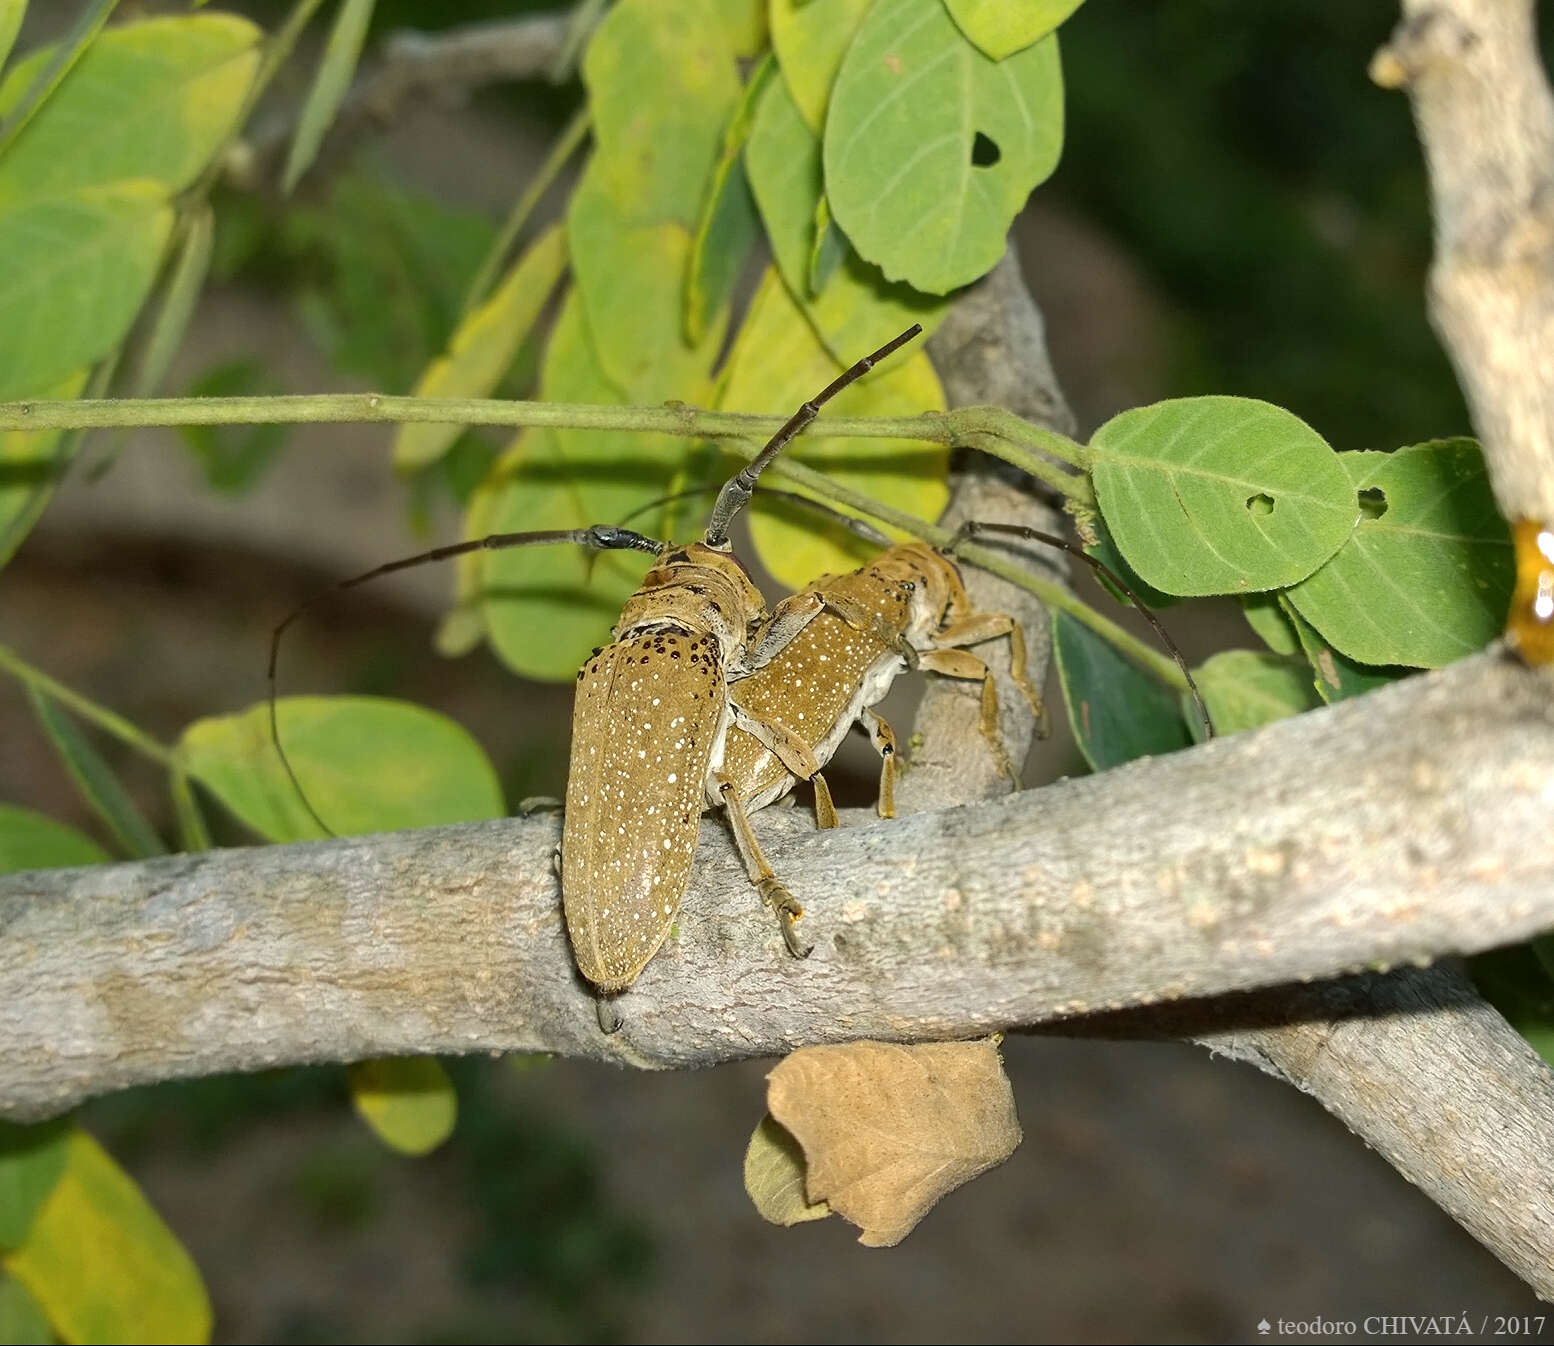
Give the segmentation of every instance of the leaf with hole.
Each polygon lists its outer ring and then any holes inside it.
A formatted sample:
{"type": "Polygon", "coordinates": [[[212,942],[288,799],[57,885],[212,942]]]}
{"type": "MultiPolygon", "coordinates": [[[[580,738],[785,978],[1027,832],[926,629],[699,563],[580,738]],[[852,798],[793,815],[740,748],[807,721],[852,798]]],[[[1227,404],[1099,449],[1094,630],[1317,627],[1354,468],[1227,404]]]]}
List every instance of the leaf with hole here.
{"type": "Polygon", "coordinates": [[[947,311],[949,300],[922,294],[903,284],[889,282],[848,244],[820,293],[812,295],[811,282],[817,250],[816,226],[823,197],[819,138],[807,128],[785,83],[777,79],[769,84],[758,105],[745,160],[752,187],[779,272],[834,357],[845,365],[881,345],[914,322],[920,322],[929,336],[947,311]]]}
{"type": "Polygon", "coordinates": [[[655,225],[675,221],[687,231],[694,230],[724,133],[742,90],[732,50],[711,0],[622,0],[614,6],[591,38],[582,66],[594,127],[595,153],[589,176],[614,199],[624,225],[655,225]]]}
{"type": "MultiPolygon", "coordinates": [[[[234,14],[209,14],[152,18],[109,29],[96,38],[0,160],[0,208],[78,189],[133,179],[152,179],[170,193],[188,188],[233,130],[258,67],[261,29],[234,14]]],[[[14,65],[0,86],[0,119],[9,114],[56,49],[46,46],[14,65]]]]}
{"type": "Polygon", "coordinates": [[[108,862],[109,857],[96,843],[75,829],[37,812],[11,805],[0,804],[0,874],[36,869],[88,865],[108,862]]]}
{"type": "Polygon", "coordinates": [[[1514,583],[1514,560],[1509,531],[1498,513],[1478,445],[1468,438],[1431,441],[1386,453],[1366,451],[1338,455],[1352,501],[1358,492],[1360,520],[1342,549],[1313,575],[1288,591],[1291,604],[1335,648],[1360,664],[1438,667],[1483,648],[1499,634],[1514,583]]]}
{"type": "Polygon", "coordinates": [[[1360,695],[1410,675],[1414,670],[1401,667],[1376,667],[1360,664],[1333,648],[1299,613],[1290,602],[1287,595],[1280,595],[1279,602],[1282,613],[1314,675],[1314,688],[1324,702],[1331,703],[1360,695]]]}
{"type": "Polygon", "coordinates": [[[991,60],[1000,61],[1055,31],[1081,4],[1083,0],[1019,0],[1018,4],[1006,0],[944,0],[948,10],[963,33],[991,60]]]}
{"type": "MultiPolygon", "coordinates": [[[[489,397],[510,367],[519,348],[542,313],[567,264],[564,235],[559,226],[551,226],[526,249],[491,295],[463,319],[450,339],[447,350],[424,371],[412,393],[418,397],[489,397]]],[[[410,424],[401,425],[394,440],[394,463],[400,471],[415,471],[427,466],[445,454],[465,428],[456,424],[410,424]]]]}
{"type": "Polygon", "coordinates": [[[1109,644],[1069,614],[1058,611],[1053,620],[1053,650],[1073,734],[1081,752],[1093,770],[1102,771],[1137,758],[1158,755],[1189,746],[1191,737],[1177,696],[1131,664],[1109,644]]]}
{"type": "Polygon", "coordinates": [[[166,847],[135,804],[114,771],[80,730],[62,707],[45,694],[29,686],[28,697],[36,716],[81,795],[130,856],[140,858],[166,853],[166,847]]]}
{"type": "Polygon", "coordinates": [[[1154,588],[1177,595],[1240,594],[1292,585],[1309,575],[1343,546],[1355,524],[1354,492],[1337,458],[1321,436],[1292,414],[1262,401],[1224,396],[1170,400],[1125,412],[1102,425],[1091,439],[1092,479],[1107,527],[1130,566],[1154,588]]]}
{"type": "Polygon", "coordinates": [[[340,0],[317,72],[305,98],[282,177],[282,193],[289,195],[314,161],[325,136],[349,91],[375,7],[375,0],[340,0]]]}
{"type": "MultiPolygon", "coordinates": [[[[475,740],[450,718],[409,703],[358,696],[281,697],[276,707],[282,744],[309,801],[332,830],[342,836],[502,817],[505,808],[494,769],[475,740]]],[[[235,714],[197,720],[184,731],[177,748],[186,770],[242,822],[269,841],[286,842],[323,836],[300,799],[271,743],[267,705],[261,703],[235,714]]]]}
{"type": "Polygon", "coordinates": [[[775,77],[775,65],[769,55],[755,68],[725,130],[720,149],[694,231],[685,288],[686,338],[693,347],[702,340],[715,316],[728,305],[746,261],[759,238],[760,224],[742,160],[759,100],[766,84],[775,77]]]}
{"type": "Polygon", "coordinates": [[[0,210],[0,254],[7,262],[0,274],[0,400],[37,394],[111,352],[123,338],[153,284],[172,223],[172,213],[163,190],[150,182],[135,181],[81,189],[0,210]]]}
{"type": "Polygon", "coordinates": [[[348,1068],[348,1079],[357,1112],[385,1144],[402,1153],[418,1156],[432,1152],[452,1134],[457,1118],[457,1093],[436,1057],[394,1057],[355,1063],[348,1068]]]}
{"type": "Polygon", "coordinates": [[[831,89],[847,49],[874,0],[825,0],[818,4],[810,0],[771,0],[770,15],[772,46],[796,109],[817,138],[824,126],[831,89]]]}
{"type": "Polygon", "coordinates": [[[836,220],[857,251],[891,278],[940,295],[985,275],[1004,253],[1009,227],[1030,194],[1056,167],[1063,140],[1062,79],[1055,36],[995,63],[964,37],[940,0],[876,0],[847,51],[833,86],[824,132],[825,188],[836,220]]]}
{"type": "MultiPolygon", "coordinates": [[[[1193,671],[1218,736],[1227,736],[1309,710],[1320,704],[1304,660],[1255,651],[1233,650],[1214,655],[1193,671]]],[[[1183,713],[1196,738],[1202,736],[1189,701],[1183,696],[1183,713]]]]}
{"type": "MultiPolygon", "coordinates": [[[[777,274],[768,268],[729,359],[718,405],[727,410],[786,414],[838,376],[845,366],[830,356],[777,274]]],[[[817,425],[785,450],[784,458],[818,469],[839,483],[922,519],[935,519],[946,504],[948,451],[942,446],[892,439],[813,438],[817,425]]],[[[836,525],[824,523],[815,511],[763,499],[758,491],[750,510],[752,539],[763,564],[782,582],[798,590],[819,574],[852,570],[878,549],[836,525]]],[[[906,416],[944,408],[943,391],[926,355],[919,348],[899,354],[838,395],[826,411],[841,416],[906,416]]]]}
{"type": "Polygon", "coordinates": [[[0,1257],[6,1271],[18,1279],[43,1308],[60,1335],[66,1342],[137,1342],[198,1343],[210,1340],[212,1309],[198,1271],[186,1251],[133,1182],[86,1132],[73,1127],[68,1134],[66,1167],[39,1210],[24,1243],[0,1257]]]}

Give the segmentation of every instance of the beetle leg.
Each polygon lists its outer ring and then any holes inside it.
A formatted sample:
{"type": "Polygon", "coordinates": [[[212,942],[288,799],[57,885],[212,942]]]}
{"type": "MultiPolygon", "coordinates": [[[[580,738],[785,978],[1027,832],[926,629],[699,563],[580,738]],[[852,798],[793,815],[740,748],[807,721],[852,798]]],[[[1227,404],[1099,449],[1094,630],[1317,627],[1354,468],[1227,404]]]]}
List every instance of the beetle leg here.
{"type": "Polygon", "coordinates": [[[877,808],[880,818],[895,818],[894,789],[896,771],[897,743],[893,730],[884,720],[871,709],[864,707],[859,720],[868,731],[872,742],[881,757],[881,773],[877,808]]]}
{"type": "Polygon", "coordinates": [[[924,670],[950,677],[972,681],[981,680],[982,688],[979,727],[1003,774],[1017,785],[1018,779],[999,729],[996,684],[992,673],[984,661],[967,651],[958,649],[935,649],[922,655],[920,665],[924,670]]]}
{"type": "Polygon", "coordinates": [[[721,776],[715,776],[718,792],[731,823],[737,848],[745,864],[750,878],[765,903],[773,907],[778,914],[785,943],[791,955],[798,959],[807,958],[812,951],[812,946],[803,944],[798,938],[795,927],[804,914],[802,907],[772,870],[760,848],[743,805],[732,782],[721,776]]]}
{"type": "Polygon", "coordinates": [[[815,795],[815,807],[817,825],[821,830],[839,828],[839,820],[829,788],[822,774],[817,771],[812,778],[815,795]]]}
{"type": "Polygon", "coordinates": [[[1039,736],[1045,738],[1048,732],[1048,715],[1041,695],[1030,682],[1027,673],[1027,652],[1022,628],[1011,615],[1000,613],[975,613],[953,621],[935,636],[935,645],[940,648],[958,648],[1005,636],[1009,638],[1011,657],[1010,675],[1037,718],[1039,736]]]}

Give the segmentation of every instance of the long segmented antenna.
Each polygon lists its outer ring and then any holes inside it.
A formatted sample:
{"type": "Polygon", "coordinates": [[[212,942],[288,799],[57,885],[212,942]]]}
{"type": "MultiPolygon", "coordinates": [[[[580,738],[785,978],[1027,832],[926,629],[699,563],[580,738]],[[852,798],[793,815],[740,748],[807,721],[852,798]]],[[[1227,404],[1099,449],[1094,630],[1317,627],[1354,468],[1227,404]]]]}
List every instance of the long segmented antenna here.
{"type": "Polygon", "coordinates": [[[1206,739],[1217,736],[1208,709],[1182,652],[1159,619],[1117,572],[1105,563],[1063,538],[1026,525],[1003,523],[968,521],[962,524],[946,550],[953,553],[959,543],[985,533],[997,533],[1041,542],[1060,549],[1084,561],[1129,598],[1149,623],[1182,672],[1204,730],[1206,739]]]}
{"type": "Polygon", "coordinates": [[[300,604],[275,627],[271,637],[267,670],[267,697],[270,738],[289,780],[312,821],[329,836],[336,835],[315,810],[282,747],[278,725],[277,696],[278,659],[282,637],[288,628],[314,605],[333,594],[398,571],[479,551],[564,543],[583,546],[591,550],[635,550],[657,555],[664,551],[667,544],[630,529],[613,525],[595,525],[582,529],[500,533],[455,544],[449,544],[382,564],[355,576],[331,584],[300,604]]]}
{"type": "Polygon", "coordinates": [[[812,422],[823,405],[921,332],[921,324],[915,324],[871,354],[858,361],[813,398],[805,402],[768,442],[758,456],[725,483],[709,517],[702,542],[709,547],[724,548],[728,546],[728,530],[733,519],[751,498],[760,475],[785,447],[812,422]]]}

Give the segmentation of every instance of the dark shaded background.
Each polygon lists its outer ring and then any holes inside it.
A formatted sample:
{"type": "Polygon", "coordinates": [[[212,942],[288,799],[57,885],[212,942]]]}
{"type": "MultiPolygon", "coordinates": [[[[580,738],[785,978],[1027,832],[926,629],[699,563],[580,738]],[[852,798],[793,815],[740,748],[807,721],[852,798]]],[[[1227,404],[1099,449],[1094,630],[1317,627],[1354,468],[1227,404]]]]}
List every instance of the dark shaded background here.
{"type": "MultiPolygon", "coordinates": [[[[1191,1047],[1013,1038],[1005,1046],[1027,1140],[1005,1167],[952,1196],[896,1251],[862,1250],[839,1220],[783,1232],[762,1224],[741,1192],[742,1147],[762,1112],[762,1063],[659,1078],[561,1062],[454,1061],[462,1118],[451,1143],[423,1162],[389,1154],[351,1114],[341,1070],[291,1071],[149,1089],[92,1104],[83,1115],[166,1214],[208,1277],[221,1341],[1235,1341],[1254,1337],[1258,1319],[1534,1311],[1531,1293],[1309,1099],[1191,1047]]],[[[1363,70],[1396,16],[1390,4],[1277,0],[1147,5],[1091,0],[1062,31],[1070,124],[1062,167],[1018,222],[1018,240],[1064,384],[1086,432],[1118,409],[1166,396],[1229,391],[1291,408],[1341,448],[1388,448],[1469,429],[1461,400],[1423,314],[1429,228],[1422,169],[1404,98],[1372,88],[1363,70]]],[[[471,434],[430,481],[394,483],[382,428],[310,428],[91,441],[80,473],[0,580],[0,639],[167,740],[194,718],[258,700],[269,627],[319,584],[452,533],[456,504],[502,445],[471,434]]],[[[221,202],[218,271],[169,391],[404,390],[442,343],[468,271],[578,92],[536,88],[482,93],[469,108],[422,107],[307,182],[295,207],[228,194],[221,202]]],[[[291,688],[396,694],[439,706],[472,729],[496,761],[510,800],[562,787],[569,689],[518,685],[483,652],[450,665],[429,652],[427,634],[450,580],[424,571],[324,607],[288,651],[291,688]]],[[[0,799],[40,808],[100,836],[10,684],[0,688],[0,799]]],[[[515,4],[379,0],[376,33],[514,13],[515,4]]],[[[1250,639],[1233,607],[1167,617],[1194,655],[1250,639]]],[[[157,777],[115,756],[154,821],[170,822],[157,777]]],[[[1061,740],[1042,749],[1035,777],[1081,769],[1061,740]]],[[[35,5],[29,36],[69,18],[73,6],[35,5]]],[[[851,793],[869,791],[866,746],[851,793]]]]}

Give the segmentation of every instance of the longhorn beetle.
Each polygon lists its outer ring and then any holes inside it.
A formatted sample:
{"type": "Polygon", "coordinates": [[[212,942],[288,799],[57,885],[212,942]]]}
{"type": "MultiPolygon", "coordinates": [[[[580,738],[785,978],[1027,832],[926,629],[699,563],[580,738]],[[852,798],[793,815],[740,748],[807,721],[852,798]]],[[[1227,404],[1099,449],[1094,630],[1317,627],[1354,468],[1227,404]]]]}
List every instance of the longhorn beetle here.
{"type": "MultiPolygon", "coordinates": [[[[1011,676],[1039,718],[1043,714],[1038,695],[1026,677],[1023,633],[1012,616],[975,610],[951,557],[923,542],[895,544],[861,521],[836,513],[839,521],[888,548],[856,572],[820,578],[778,605],[771,621],[791,622],[796,631],[760,669],[734,673],[729,692],[733,716],[718,782],[746,866],[761,895],[782,916],[784,939],[795,956],[807,954],[793,927],[803,910],[765,861],[747,816],[786,794],[800,779],[813,781],[818,825],[825,829],[839,825],[822,771],[854,723],[865,725],[882,761],[877,811],[884,817],[894,817],[895,735],[873,709],[903,670],[919,668],[982,683],[981,730],[1005,775],[1016,778],[998,729],[997,687],[986,663],[962,647],[1006,636],[1011,644],[1011,676]]],[[[1181,668],[1209,737],[1213,732],[1208,712],[1181,652],[1155,616],[1112,569],[1061,538],[1024,525],[966,523],[948,549],[982,533],[1003,533],[1046,543],[1078,556],[1118,586],[1141,610],[1181,668]]],[[[767,495],[817,504],[801,497],[767,491],[767,495]]]]}
{"type": "MultiPolygon", "coordinates": [[[[794,413],[754,459],[723,485],[700,541],[677,548],[617,526],[498,535],[445,546],[385,564],[331,587],[348,588],[394,571],[484,549],[573,542],[593,550],[630,549],[653,553],[658,559],[624,607],[611,644],[597,651],[578,673],[561,860],[564,913],[578,968],[599,992],[600,1025],[610,1032],[619,1023],[604,997],[626,990],[660,946],[671,927],[688,879],[704,802],[727,807],[737,835],[750,833],[740,799],[721,790],[718,775],[731,716],[728,678],[753,673],[770,661],[804,624],[781,612],[768,620],[764,600],[731,550],[728,527],[750,498],[761,472],[816,416],[821,406],[923,330],[916,324],[846,371],[794,413]]],[[[316,823],[330,831],[307,800],[279,741],[275,689],[279,642],[310,600],[279,624],[272,636],[268,669],[270,734],[291,781],[316,823]]]]}

